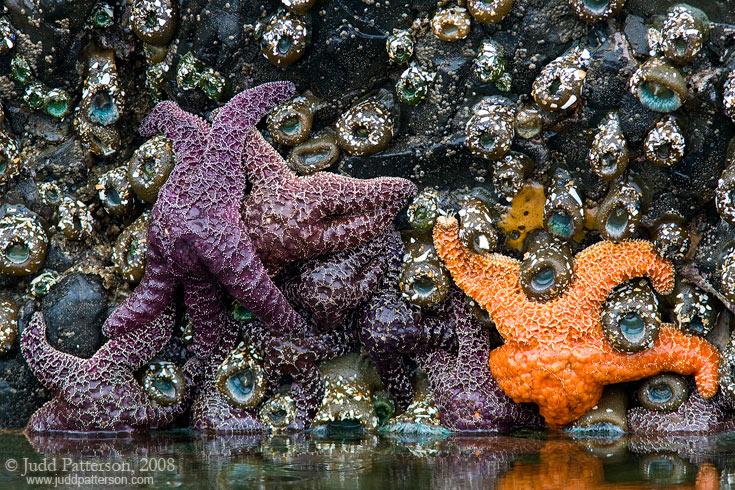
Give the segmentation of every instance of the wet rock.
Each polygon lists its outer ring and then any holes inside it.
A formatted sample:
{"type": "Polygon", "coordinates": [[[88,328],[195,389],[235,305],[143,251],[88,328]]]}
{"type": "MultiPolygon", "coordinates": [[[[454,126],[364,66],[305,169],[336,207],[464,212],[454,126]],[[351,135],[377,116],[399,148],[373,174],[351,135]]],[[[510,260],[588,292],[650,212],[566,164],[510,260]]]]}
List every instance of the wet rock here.
{"type": "Polygon", "coordinates": [[[63,351],[80,357],[87,358],[91,357],[103,343],[100,328],[106,317],[107,311],[107,298],[104,290],[100,283],[94,276],[74,273],[59,281],[42,301],[42,309],[47,325],[47,334],[51,345],[63,351]]]}

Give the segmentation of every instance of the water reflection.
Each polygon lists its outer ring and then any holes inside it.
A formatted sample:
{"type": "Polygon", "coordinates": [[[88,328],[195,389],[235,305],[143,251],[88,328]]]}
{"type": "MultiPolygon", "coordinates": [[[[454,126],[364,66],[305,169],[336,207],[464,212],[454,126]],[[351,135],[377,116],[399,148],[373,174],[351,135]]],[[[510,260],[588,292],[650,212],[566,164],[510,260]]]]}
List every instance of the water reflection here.
{"type": "MultiPolygon", "coordinates": [[[[670,436],[658,438],[580,439],[531,433],[514,436],[462,436],[410,438],[390,438],[374,436],[352,439],[319,439],[308,435],[290,436],[211,436],[182,431],[119,438],[97,439],[34,435],[27,437],[17,433],[0,433],[0,460],[14,458],[21,465],[17,471],[0,470],[0,489],[44,488],[40,486],[29,486],[20,475],[26,457],[27,464],[57,461],[56,471],[36,471],[33,476],[51,476],[90,475],[85,471],[61,468],[61,461],[106,463],[112,462],[136,475],[152,477],[152,481],[135,483],[137,488],[177,488],[258,489],[283,488],[316,489],[458,488],[479,489],[640,489],[647,488],[705,489],[730,488],[729,480],[735,480],[735,433],[712,436],[670,436]]],[[[122,476],[109,469],[97,475],[122,476]]],[[[56,488],[79,488],[73,485],[60,485],[56,488]]],[[[99,488],[92,484],[80,488],[99,488]]]]}

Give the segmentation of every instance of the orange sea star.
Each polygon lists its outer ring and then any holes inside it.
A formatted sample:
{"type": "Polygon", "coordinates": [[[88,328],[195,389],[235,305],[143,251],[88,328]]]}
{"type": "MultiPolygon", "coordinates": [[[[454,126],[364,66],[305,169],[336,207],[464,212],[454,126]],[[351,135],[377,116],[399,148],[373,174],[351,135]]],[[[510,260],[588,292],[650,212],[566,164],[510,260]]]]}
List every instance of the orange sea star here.
{"type": "Polygon", "coordinates": [[[604,385],[641,379],[662,372],[675,372],[694,376],[701,395],[707,399],[716,393],[719,355],[716,349],[702,338],[684,334],[671,325],[663,324],[652,348],[633,354],[618,352],[608,343],[599,320],[604,302],[615,286],[633,277],[649,276],[656,291],[670,293],[674,285],[674,267],[655,253],[649,242],[636,240],[619,243],[598,242],[575,256],[574,278],[565,293],[545,303],[527,299],[519,284],[519,261],[499,254],[475,254],[460,243],[456,218],[438,218],[434,231],[435,246],[458,286],[487,310],[506,343],[491,352],[489,358],[490,368],[500,387],[516,402],[537,403],[550,428],[558,428],[575,420],[595,405],[601,396],[604,385]]]}

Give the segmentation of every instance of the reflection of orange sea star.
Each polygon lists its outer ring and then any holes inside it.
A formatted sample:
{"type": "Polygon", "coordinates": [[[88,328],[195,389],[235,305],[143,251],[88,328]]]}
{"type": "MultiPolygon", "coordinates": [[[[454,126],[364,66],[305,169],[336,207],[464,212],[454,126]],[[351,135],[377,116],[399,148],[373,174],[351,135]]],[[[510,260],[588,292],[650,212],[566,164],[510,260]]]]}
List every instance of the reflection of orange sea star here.
{"type": "Polygon", "coordinates": [[[545,303],[528,299],[519,286],[519,261],[499,254],[475,254],[461,244],[455,218],[438,218],[434,231],[435,246],[458,286],[487,310],[506,343],[490,353],[489,366],[500,387],[516,402],[537,403],[550,428],[558,428],[577,419],[598,402],[604,385],[641,379],[665,371],[694,376],[700,392],[705,399],[716,394],[719,354],[713,346],[701,338],[687,335],[670,325],[662,325],[657,339],[650,349],[634,354],[619,353],[606,340],[599,321],[601,310],[606,298],[617,284],[637,276],[649,276],[658,292],[669,293],[674,285],[673,266],[653,251],[650,244],[644,241],[629,241],[617,244],[601,241],[576,255],[573,281],[562,295],[545,303]]]}
{"type": "MultiPolygon", "coordinates": [[[[602,461],[596,457],[587,453],[578,445],[569,441],[548,441],[541,450],[539,462],[516,462],[510,470],[499,480],[496,490],[530,489],[601,490],[620,488],[620,484],[604,482],[604,473],[602,461]]],[[[716,467],[709,463],[701,463],[695,485],[685,484],[666,486],[666,488],[679,489],[716,490],[719,486],[719,473],[716,467]]],[[[639,483],[627,482],[624,488],[632,490],[653,488],[651,483],[639,483]]]]}

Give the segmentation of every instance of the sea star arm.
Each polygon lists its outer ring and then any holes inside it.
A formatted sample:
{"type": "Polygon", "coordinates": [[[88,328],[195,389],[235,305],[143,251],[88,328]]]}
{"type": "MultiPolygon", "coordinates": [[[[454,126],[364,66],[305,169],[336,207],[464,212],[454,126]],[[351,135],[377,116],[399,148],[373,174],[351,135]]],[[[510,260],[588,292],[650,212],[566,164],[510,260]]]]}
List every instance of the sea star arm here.
{"type": "Polygon", "coordinates": [[[225,293],[215,279],[207,274],[208,277],[194,278],[184,284],[184,300],[187,306],[187,310],[195,330],[193,343],[191,347],[193,353],[199,357],[206,357],[217,344],[222,329],[227,327],[226,312],[223,302],[225,293]]]}
{"type": "Polygon", "coordinates": [[[111,338],[122,335],[129,331],[140,327],[154,320],[170,302],[176,287],[176,280],[149,238],[146,260],[146,266],[143,278],[133,292],[121,305],[117,307],[104,323],[102,329],[103,334],[111,338]]]}
{"type": "Polygon", "coordinates": [[[379,285],[387,267],[387,256],[383,252],[390,234],[386,233],[356,248],[347,250],[324,257],[318,257],[299,264],[295,269],[295,273],[280,288],[289,301],[309,311],[314,322],[322,329],[331,329],[344,324],[350,311],[355,309],[368,298],[379,285]]]}
{"type": "Polygon", "coordinates": [[[233,297],[274,331],[286,332],[301,327],[304,332],[308,329],[304,321],[291,306],[281,292],[271,280],[259,258],[247,233],[237,223],[229,227],[223,227],[222,233],[207,240],[199,240],[197,248],[200,258],[209,270],[233,297]]]}
{"type": "Polygon", "coordinates": [[[635,277],[646,276],[650,278],[655,289],[662,294],[670,293],[674,285],[674,270],[672,264],[658,255],[649,242],[641,240],[633,240],[620,243],[599,242],[585,249],[575,257],[575,279],[566,296],[583,308],[597,310],[616,286],[625,281],[635,277]]]}
{"type": "Polygon", "coordinates": [[[172,141],[177,159],[178,166],[182,165],[188,169],[198,163],[206,147],[206,139],[211,127],[202,119],[181,109],[177,104],[171,101],[165,101],[158,104],[153,110],[143,121],[139,129],[140,134],[146,138],[158,134],[163,134],[172,141]]]}
{"type": "Polygon", "coordinates": [[[469,374],[473,366],[486,366],[488,354],[491,351],[489,331],[483,329],[482,325],[472,317],[468,310],[462,295],[456,294],[452,299],[453,304],[454,324],[454,333],[456,337],[458,345],[457,365],[465,367],[465,374],[469,374]]]}
{"type": "Polygon", "coordinates": [[[603,385],[637,380],[663,372],[673,372],[683,375],[694,375],[698,390],[703,398],[710,398],[716,394],[718,387],[718,369],[720,358],[717,349],[701,337],[685,334],[672,325],[666,323],[660,327],[659,335],[652,348],[635,354],[620,353],[609,347],[590,363],[592,376],[603,385]]]}
{"type": "Polygon", "coordinates": [[[175,320],[175,306],[172,301],[158,317],[147,323],[144,328],[132,329],[108,341],[96,352],[93,358],[97,364],[107,364],[121,366],[132,372],[142,367],[156,354],[162,349],[172,336],[175,320]]]}
{"type": "Polygon", "coordinates": [[[499,254],[477,254],[472,252],[460,242],[457,219],[449,217],[439,217],[434,228],[434,245],[457,285],[485,309],[496,323],[501,334],[506,335],[502,327],[507,324],[514,324],[522,309],[534,308],[520,289],[519,280],[520,263],[516,260],[499,254]]]}
{"type": "Polygon", "coordinates": [[[203,158],[201,169],[201,175],[205,176],[206,181],[203,186],[219,207],[239,211],[247,176],[253,183],[269,179],[274,171],[283,172],[275,167],[272,159],[263,159],[261,154],[249,155],[252,148],[248,145],[249,133],[258,133],[252,128],[264,115],[276,105],[292,96],[296,88],[291,82],[272,82],[255,87],[238,94],[219,110],[212,125],[208,143],[203,158]]]}
{"type": "Polygon", "coordinates": [[[46,336],[46,326],[42,312],[36,312],[23,332],[20,344],[21,352],[34,373],[41,383],[48,389],[55,392],[60,390],[68,379],[81,369],[83,360],[70,354],[62,352],[50,345],[46,336]]]}

